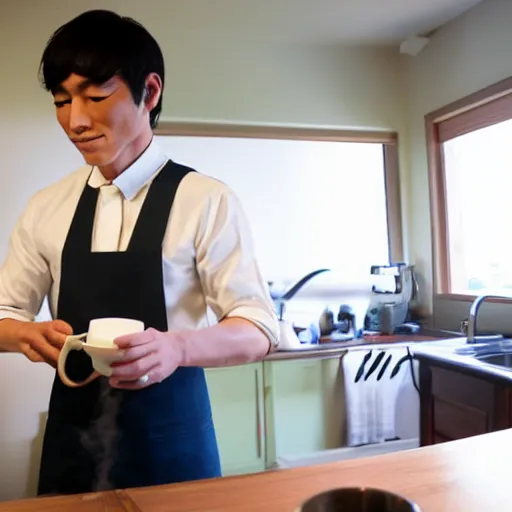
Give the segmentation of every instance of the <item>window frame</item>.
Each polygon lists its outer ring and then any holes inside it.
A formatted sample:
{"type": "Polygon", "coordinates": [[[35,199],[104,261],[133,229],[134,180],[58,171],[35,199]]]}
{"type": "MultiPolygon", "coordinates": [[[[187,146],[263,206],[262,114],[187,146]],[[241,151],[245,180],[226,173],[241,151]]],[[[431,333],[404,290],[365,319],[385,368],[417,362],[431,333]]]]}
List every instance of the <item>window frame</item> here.
{"type": "Polygon", "coordinates": [[[401,262],[404,258],[401,195],[399,172],[398,133],[391,131],[363,130],[347,130],[260,125],[250,125],[219,123],[161,121],[154,130],[154,134],[158,136],[179,136],[253,138],[318,141],[370,143],[383,144],[387,222],[388,230],[389,262],[401,262]]]}
{"type": "MultiPolygon", "coordinates": [[[[449,245],[445,172],[442,144],[458,136],[508,120],[512,118],[512,78],[511,76],[430,113],[425,116],[430,206],[432,250],[433,300],[442,299],[469,302],[473,301],[477,295],[452,293],[450,290],[449,245]]],[[[491,299],[492,302],[512,302],[506,299],[491,299]]]]}

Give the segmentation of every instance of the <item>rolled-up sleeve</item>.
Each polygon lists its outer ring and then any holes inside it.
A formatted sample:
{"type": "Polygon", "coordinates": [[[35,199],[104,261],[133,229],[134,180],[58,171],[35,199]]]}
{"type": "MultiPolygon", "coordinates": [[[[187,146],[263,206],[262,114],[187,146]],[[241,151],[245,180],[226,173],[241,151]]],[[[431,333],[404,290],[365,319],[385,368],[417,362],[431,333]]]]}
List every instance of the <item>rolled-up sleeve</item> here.
{"type": "Polygon", "coordinates": [[[43,301],[51,286],[51,276],[47,262],[37,249],[37,242],[35,237],[34,220],[37,214],[32,200],[25,211],[18,220],[11,235],[7,256],[0,269],[0,319],[10,318],[23,321],[33,321],[40,310],[43,301]]]}
{"type": "Polygon", "coordinates": [[[216,192],[212,195],[204,206],[200,230],[196,239],[196,262],[199,276],[208,304],[219,320],[229,317],[241,317],[250,321],[260,328],[274,344],[278,338],[278,323],[267,285],[256,259],[254,244],[248,220],[237,196],[226,186],[220,184],[216,192]]]}

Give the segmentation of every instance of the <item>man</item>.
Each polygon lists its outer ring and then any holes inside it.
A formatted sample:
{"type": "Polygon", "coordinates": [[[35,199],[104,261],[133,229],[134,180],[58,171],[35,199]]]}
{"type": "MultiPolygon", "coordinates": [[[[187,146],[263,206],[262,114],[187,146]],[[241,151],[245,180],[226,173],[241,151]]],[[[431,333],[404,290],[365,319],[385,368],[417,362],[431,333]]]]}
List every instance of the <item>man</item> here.
{"type": "MultiPolygon", "coordinates": [[[[108,466],[107,484],[116,488],[152,485],[219,476],[220,465],[203,367],[232,365],[260,359],[277,344],[277,322],[265,283],[254,258],[250,232],[239,201],[224,184],[169,160],[158,148],[152,132],[160,115],[165,76],[162,53],[156,41],[140,24],[107,11],[87,11],[55,31],[41,58],[42,83],[54,98],[58,122],[88,164],[33,196],[12,234],[8,256],[0,272],[0,350],[24,353],[31,361],[55,365],[67,334],[86,332],[91,318],[126,317],[144,321],[146,332],[122,337],[115,341],[124,352],[124,359],[113,367],[111,379],[102,377],[82,388],[66,388],[56,374],[53,384],[41,463],[39,494],[88,492],[100,488],[98,468],[108,466]],[[87,433],[95,430],[108,412],[115,414],[115,452],[95,449],[105,433],[99,430],[93,442],[86,442],[87,433]],[[38,323],[33,321],[46,294],[54,321],[38,323]],[[213,310],[219,321],[209,326],[207,309],[213,310]]],[[[76,352],[67,369],[72,378],[80,379],[92,370],[85,354],[76,352]]]]}

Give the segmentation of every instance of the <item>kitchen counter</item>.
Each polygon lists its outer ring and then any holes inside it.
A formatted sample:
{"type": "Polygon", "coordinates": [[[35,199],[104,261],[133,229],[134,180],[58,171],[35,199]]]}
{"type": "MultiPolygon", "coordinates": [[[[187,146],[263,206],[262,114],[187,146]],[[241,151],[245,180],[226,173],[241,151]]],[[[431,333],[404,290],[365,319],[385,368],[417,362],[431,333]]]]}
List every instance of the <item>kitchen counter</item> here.
{"type": "Polygon", "coordinates": [[[312,495],[331,488],[343,486],[365,486],[382,488],[402,495],[416,502],[423,512],[480,512],[484,511],[509,512],[512,508],[509,477],[512,467],[512,429],[452,442],[369,458],[291,469],[272,471],[258,474],[155,487],[62,497],[44,498],[0,503],[0,512],[62,512],[71,510],[75,512],[196,512],[205,511],[228,512],[293,512],[300,503],[312,495]]]}
{"type": "Polygon", "coordinates": [[[434,342],[415,345],[411,347],[412,356],[419,361],[420,413],[420,446],[426,446],[512,428],[512,339],[479,339],[477,343],[468,344],[466,338],[441,340],[434,342]]]}
{"type": "Polygon", "coordinates": [[[417,334],[381,335],[368,335],[361,339],[357,339],[345,341],[329,341],[328,338],[323,338],[319,344],[306,346],[300,349],[290,350],[279,350],[270,354],[264,358],[264,361],[282,360],[291,359],[302,359],[324,357],[332,357],[341,355],[350,348],[384,344],[391,344],[414,343],[436,341],[445,338],[453,338],[454,333],[448,333],[441,331],[423,331],[417,334]]]}
{"type": "MultiPolygon", "coordinates": [[[[418,360],[436,364],[438,367],[456,369],[465,374],[477,377],[485,377],[494,381],[503,382],[508,384],[512,383],[512,369],[488,364],[477,359],[471,352],[474,346],[466,343],[465,337],[459,339],[439,340],[433,343],[426,344],[418,344],[411,349],[413,356],[418,360]],[[468,353],[457,353],[456,350],[462,350],[468,353]]],[[[501,341],[494,341],[487,344],[490,352],[494,346],[498,350],[502,343],[508,347],[508,351],[512,354],[512,340],[506,339],[501,341]]]]}

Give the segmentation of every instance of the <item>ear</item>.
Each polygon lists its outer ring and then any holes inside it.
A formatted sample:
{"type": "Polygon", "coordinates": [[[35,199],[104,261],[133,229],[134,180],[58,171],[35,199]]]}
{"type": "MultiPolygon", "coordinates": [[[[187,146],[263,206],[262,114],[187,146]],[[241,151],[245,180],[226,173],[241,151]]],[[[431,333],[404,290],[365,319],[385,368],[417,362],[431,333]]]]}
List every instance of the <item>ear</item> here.
{"type": "Polygon", "coordinates": [[[144,90],[141,104],[149,111],[153,110],[158,103],[162,93],[162,82],[159,75],[155,73],[151,73],[146,79],[145,89],[144,90]]]}

